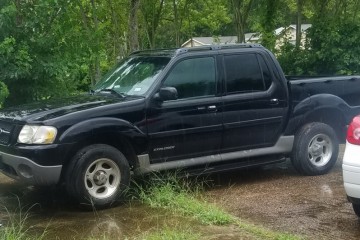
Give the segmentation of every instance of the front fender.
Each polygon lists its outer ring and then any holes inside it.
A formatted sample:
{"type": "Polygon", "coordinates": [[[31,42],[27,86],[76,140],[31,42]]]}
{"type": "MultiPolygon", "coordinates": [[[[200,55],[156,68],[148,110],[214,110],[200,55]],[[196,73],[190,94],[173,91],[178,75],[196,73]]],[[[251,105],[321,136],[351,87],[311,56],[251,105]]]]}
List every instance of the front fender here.
{"type": "Polygon", "coordinates": [[[137,138],[146,138],[146,134],[144,133],[138,128],[129,122],[121,119],[113,118],[95,118],[80,122],[72,126],[62,133],[58,139],[59,143],[72,143],[77,142],[85,138],[92,137],[101,134],[108,134],[112,135],[117,134],[128,137],[132,139],[137,138]]]}

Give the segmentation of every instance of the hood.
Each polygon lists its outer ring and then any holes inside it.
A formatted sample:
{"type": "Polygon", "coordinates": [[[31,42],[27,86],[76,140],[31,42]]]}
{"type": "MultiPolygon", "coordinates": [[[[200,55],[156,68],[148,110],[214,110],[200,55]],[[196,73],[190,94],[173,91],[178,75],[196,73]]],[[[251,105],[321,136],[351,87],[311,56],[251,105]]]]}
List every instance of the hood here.
{"type": "Polygon", "coordinates": [[[73,96],[71,97],[58,99],[44,100],[36,102],[3,109],[0,112],[0,119],[4,119],[12,121],[42,121],[62,116],[71,113],[111,104],[128,101],[134,98],[129,97],[121,98],[106,94],[107,95],[83,95],[73,96]]]}

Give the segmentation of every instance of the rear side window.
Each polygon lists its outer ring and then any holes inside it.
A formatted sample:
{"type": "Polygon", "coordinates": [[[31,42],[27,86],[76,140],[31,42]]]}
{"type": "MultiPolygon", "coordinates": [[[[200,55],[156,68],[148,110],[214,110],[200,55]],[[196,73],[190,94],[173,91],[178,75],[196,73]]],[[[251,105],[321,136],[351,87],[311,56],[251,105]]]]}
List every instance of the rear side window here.
{"type": "Polygon", "coordinates": [[[271,78],[271,74],[269,69],[263,58],[263,57],[258,55],[257,57],[258,57],[261,68],[264,81],[266,91],[269,87],[270,87],[272,82],[271,78]]]}
{"type": "Polygon", "coordinates": [[[166,79],[163,84],[164,87],[176,87],[178,94],[178,99],[181,99],[214,95],[216,90],[216,82],[215,59],[212,57],[203,57],[199,58],[187,59],[178,63],[171,71],[166,79]]]}
{"type": "Polygon", "coordinates": [[[269,71],[262,57],[259,57],[259,62],[256,54],[241,54],[237,55],[229,55],[224,57],[225,64],[226,78],[226,85],[227,93],[240,93],[253,92],[264,91],[270,87],[271,83],[271,79],[269,71]]]}

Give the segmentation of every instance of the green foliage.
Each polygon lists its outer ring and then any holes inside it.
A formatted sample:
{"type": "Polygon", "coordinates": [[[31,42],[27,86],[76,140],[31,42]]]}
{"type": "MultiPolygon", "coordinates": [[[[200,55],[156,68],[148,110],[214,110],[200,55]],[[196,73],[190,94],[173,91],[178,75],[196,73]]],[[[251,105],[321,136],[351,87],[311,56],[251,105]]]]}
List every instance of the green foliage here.
{"type": "Polygon", "coordinates": [[[7,86],[2,82],[0,80],[0,109],[2,105],[7,97],[8,97],[9,93],[7,86]]]}
{"type": "Polygon", "coordinates": [[[274,29],[276,29],[277,24],[279,20],[277,16],[282,16],[279,13],[281,2],[280,0],[273,0],[271,1],[265,1],[263,9],[263,13],[262,13],[260,18],[261,20],[261,28],[260,28],[262,33],[261,42],[263,46],[273,51],[275,49],[276,37],[274,33],[274,29]]]}
{"type": "Polygon", "coordinates": [[[286,74],[293,75],[344,75],[359,74],[360,70],[360,22],[358,17],[357,19],[358,12],[351,12],[356,10],[355,5],[351,5],[352,1],[346,1],[349,5],[341,11],[341,4],[336,0],[324,2],[314,2],[312,10],[316,11],[311,14],[312,27],[308,31],[306,43],[304,49],[296,49],[289,43],[285,43],[278,53],[278,59],[286,74]],[[333,6],[337,4],[339,5],[335,12],[333,6]],[[349,8],[350,5],[354,8],[349,8]]]}
{"type": "Polygon", "coordinates": [[[311,67],[310,71],[313,71],[319,74],[344,74],[342,75],[357,74],[360,72],[360,27],[358,23],[348,19],[344,19],[339,21],[329,16],[317,19],[314,23],[312,28],[309,33],[310,43],[309,56],[310,54],[311,67]]]}
{"type": "Polygon", "coordinates": [[[157,26],[153,24],[151,26],[155,26],[156,34],[155,36],[147,33],[153,28],[148,26],[148,24],[154,22],[154,13],[159,11],[159,1],[150,0],[157,4],[150,4],[145,1],[142,2],[141,15],[143,24],[140,25],[142,28],[140,33],[142,41],[143,48],[148,48],[152,47],[161,48],[180,47],[180,45],[191,37],[208,36],[218,35],[219,36],[227,34],[223,29],[226,26],[231,22],[231,17],[228,13],[226,1],[210,0],[205,0],[191,1],[187,0],[171,1],[166,1],[162,8],[161,17],[158,22],[157,26]],[[153,43],[148,43],[153,37],[153,43]],[[150,21],[146,21],[146,19],[150,19],[150,21]]]}
{"type": "Polygon", "coordinates": [[[221,31],[223,26],[231,22],[231,18],[228,14],[226,4],[225,6],[224,1],[211,0],[203,1],[194,1],[190,4],[189,9],[189,17],[185,20],[182,31],[189,34],[189,38],[192,36],[205,36],[222,35],[221,31]]]}
{"type": "Polygon", "coordinates": [[[277,58],[283,70],[286,75],[316,75],[316,73],[311,71],[311,65],[309,53],[307,50],[301,49],[296,49],[294,45],[288,42],[285,42],[283,46],[282,45],[279,52],[278,50],[278,54],[277,58]]]}
{"type": "MultiPolygon", "coordinates": [[[[11,1],[5,1],[5,6],[0,12],[0,23],[9,27],[0,33],[0,80],[8,87],[10,94],[8,100],[8,104],[15,104],[57,96],[62,96],[68,94],[74,90],[76,85],[70,84],[78,70],[77,65],[67,59],[63,48],[63,44],[59,41],[56,30],[62,22],[55,20],[55,11],[60,11],[61,7],[58,1],[44,1],[38,1],[36,5],[31,2],[19,2],[20,5],[16,5],[11,1]]],[[[8,95],[5,87],[2,83],[2,90],[0,94],[0,100],[4,99],[8,95]]]]}
{"type": "MultiPolygon", "coordinates": [[[[49,0],[29,1],[17,1],[3,0],[0,12],[0,81],[5,83],[10,93],[6,105],[12,105],[54,97],[66,96],[81,91],[87,91],[90,84],[96,82],[100,75],[114,64],[118,56],[127,54],[120,48],[123,40],[119,34],[115,37],[111,35],[114,28],[112,22],[119,22],[119,19],[107,18],[111,16],[117,16],[116,12],[120,11],[120,7],[109,1],[107,5],[98,3],[92,5],[87,2],[74,2],[66,0],[49,0]]],[[[8,95],[3,90],[0,94],[0,101],[8,95]]],[[[117,26],[117,34],[121,31],[122,26],[117,26]]]]}
{"type": "MultiPolygon", "coordinates": [[[[72,94],[88,90],[91,85],[96,83],[104,72],[129,53],[129,37],[135,30],[129,27],[130,0],[86,1],[54,0],[20,1],[3,0],[0,3],[0,105],[11,105],[72,94]]],[[[302,0],[276,0],[272,1],[262,0],[201,0],[197,1],[183,0],[143,0],[135,12],[138,19],[135,35],[139,37],[140,48],[161,48],[178,47],[191,37],[241,35],[246,32],[260,32],[263,45],[274,51],[276,40],[273,30],[277,28],[295,24],[299,12],[303,23],[314,24],[308,34],[308,43],[304,49],[295,49],[287,42],[277,54],[284,69],[287,74],[359,74],[360,4],[355,0],[330,0],[324,1],[302,0]],[[297,2],[302,3],[299,9],[297,2]]]]}

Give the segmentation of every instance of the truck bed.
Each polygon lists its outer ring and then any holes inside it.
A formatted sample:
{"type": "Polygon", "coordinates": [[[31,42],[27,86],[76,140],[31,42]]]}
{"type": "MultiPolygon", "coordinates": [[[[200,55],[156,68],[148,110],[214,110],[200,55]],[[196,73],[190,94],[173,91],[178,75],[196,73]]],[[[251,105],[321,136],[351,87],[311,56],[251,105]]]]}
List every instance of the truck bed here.
{"type": "Polygon", "coordinates": [[[350,107],[355,107],[360,106],[360,76],[352,76],[320,77],[309,77],[291,76],[286,78],[290,83],[294,101],[300,101],[307,97],[319,94],[329,94],[337,96],[344,100],[350,107]]]}

